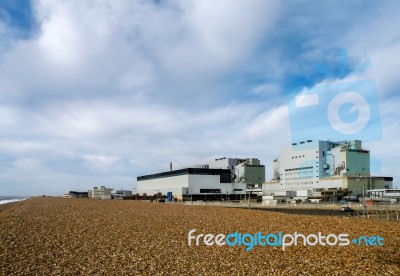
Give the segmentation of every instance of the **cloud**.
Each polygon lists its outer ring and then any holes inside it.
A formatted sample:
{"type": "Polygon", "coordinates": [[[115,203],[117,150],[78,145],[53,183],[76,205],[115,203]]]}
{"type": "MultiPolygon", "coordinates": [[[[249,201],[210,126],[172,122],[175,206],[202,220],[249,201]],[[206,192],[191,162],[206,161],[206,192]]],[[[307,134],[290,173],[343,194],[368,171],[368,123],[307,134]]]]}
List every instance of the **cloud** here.
{"type": "Polygon", "coordinates": [[[395,170],[395,154],[382,145],[396,145],[395,126],[399,115],[394,104],[399,83],[397,79],[399,43],[397,29],[385,27],[398,25],[398,7],[390,2],[378,5],[355,2],[325,3],[262,1],[143,1],[98,1],[90,2],[74,0],[61,2],[38,0],[17,9],[33,18],[27,23],[8,9],[0,19],[0,33],[2,40],[0,47],[0,130],[0,161],[5,171],[0,178],[4,193],[40,194],[45,193],[62,194],[70,189],[83,190],[99,185],[132,188],[138,175],[168,170],[170,160],[176,168],[204,162],[219,156],[257,157],[268,166],[279,153],[279,147],[290,143],[291,136],[286,97],[310,89],[320,83],[366,77],[374,79],[378,86],[383,133],[383,144],[370,144],[386,169],[395,170]],[[357,76],[357,67],[369,57],[374,65],[361,76],[357,76]]]}

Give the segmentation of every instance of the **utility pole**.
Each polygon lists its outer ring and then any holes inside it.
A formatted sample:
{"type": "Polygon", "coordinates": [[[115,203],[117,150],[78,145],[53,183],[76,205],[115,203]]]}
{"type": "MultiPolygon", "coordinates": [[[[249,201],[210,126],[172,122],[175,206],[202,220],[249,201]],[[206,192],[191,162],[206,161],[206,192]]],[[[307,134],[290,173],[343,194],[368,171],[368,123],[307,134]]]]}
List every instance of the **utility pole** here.
{"type": "Polygon", "coordinates": [[[365,189],[366,175],[364,176],[363,189],[363,214],[365,218],[365,189]]]}
{"type": "MultiPolygon", "coordinates": [[[[251,191],[250,189],[249,193],[248,202],[248,207],[250,207],[251,191]]],[[[246,186],[247,188],[247,183],[246,186]]]]}

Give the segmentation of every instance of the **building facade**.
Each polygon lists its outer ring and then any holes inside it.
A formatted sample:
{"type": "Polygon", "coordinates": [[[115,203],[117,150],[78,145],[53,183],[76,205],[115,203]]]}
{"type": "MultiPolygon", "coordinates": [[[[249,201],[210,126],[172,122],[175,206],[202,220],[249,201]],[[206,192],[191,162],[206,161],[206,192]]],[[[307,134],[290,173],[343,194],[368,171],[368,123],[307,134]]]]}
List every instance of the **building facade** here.
{"type": "Polygon", "coordinates": [[[358,140],[334,142],[332,141],[308,140],[292,144],[281,149],[279,158],[273,160],[273,167],[274,173],[271,181],[263,185],[263,194],[267,196],[282,195],[287,191],[293,191],[304,197],[339,198],[347,195],[360,196],[365,194],[366,189],[391,189],[393,178],[391,177],[371,176],[370,169],[370,152],[362,148],[362,142],[358,140]]]}
{"type": "Polygon", "coordinates": [[[260,164],[260,160],[256,158],[230,158],[222,157],[224,158],[219,158],[212,161],[207,164],[209,168],[218,169],[227,169],[231,170],[232,174],[232,181],[245,183],[249,186],[253,187],[259,184],[260,185],[265,182],[265,166],[260,164]]]}
{"type": "Polygon", "coordinates": [[[69,193],[65,194],[64,195],[65,198],[88,198],[88,192],[83,192],[73,191],[69,191],[69,193]]]}
{"type": "Polygon", "coordinates": [[[345,141],[339,142],[306,140],[302,142],[296,143],[281,149],[279,159],[275,162],[279,162],[279,178],[283,189],[311,189],[316,187],[329,188],[337,188],[342,187],[341,183],[333,180],[338,176],[370,176],[370,152],[363,149],[361,141],[345,141]],[[332,178],[330,183],[323,180],[327,178],[332,178]]]}
{"type": "Polygon", "coordinates": [[[114,189],[110,188],[106,188],[105,186],[102,186],[98,187],[92,187],[94,188],[88,191],[88,196],[89,198],[100,199],[111,199],[112,190],[114,189]]]}
{"type": "Polygon", "coordinates": [[[150,175],[146,175],[137,177],[137,191],[139,194],[154,195],[160,193],[164,195],[171,191],[173,195],[177,200],[198,200],[238,198],[245,194],[246,184],[242,183],[232,183],[231,179],[232,177],[231,170],[227,169],[195,168],[184,168],[186,169],[174,170],[150,175]]]}
{"type": "Polygon", "coordinates": [[[131,197],[133,194],[134,193],[130,190],[126,190],[120,189],[122,190],[113,190],[111,193],[112,200],[113,199],[123,199],[129,197],[131,197]]]}

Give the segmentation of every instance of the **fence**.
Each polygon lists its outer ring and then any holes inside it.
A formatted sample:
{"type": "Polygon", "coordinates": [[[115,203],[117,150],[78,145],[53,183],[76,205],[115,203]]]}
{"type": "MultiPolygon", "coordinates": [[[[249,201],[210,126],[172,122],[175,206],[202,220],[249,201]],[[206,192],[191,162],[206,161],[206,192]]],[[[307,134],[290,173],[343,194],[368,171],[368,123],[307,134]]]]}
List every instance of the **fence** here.
{"type": "Polygon", "coordinates": [[[290,213],[299,214],[325,215],[336,216],[345,216],[355,218],[376,219],[395,220],[399,220],[400,216],[400,204],[377,204],[366,206],[365,212],[362,209],[362,205],[358,202],[348,202],[347,204],[331,203],[280,203],[273,205],[266,205],[261,202],[257,202],[253,200],[249,202],[248,200],[228,201],[205,201],[200,200],[196,201],[175,202],[172,204],[179,204],[201,206],[229,207],[232,208],[245,208],[261,210],[281,211],[290,213]],[[349,207],[354,210],[350,212],[342,212],[341,207],[349,207]]]}
{"type": "Polygon", "coordinates": [[[370,219],[379,219],[392,220],[396,220],[398,221],[400,216],[399,215],[400,211],[369,211],[369,212],[362,213],[364,212],[356,212],[348,213],[349,218],[350,217],[354,217],[370,219]]]}

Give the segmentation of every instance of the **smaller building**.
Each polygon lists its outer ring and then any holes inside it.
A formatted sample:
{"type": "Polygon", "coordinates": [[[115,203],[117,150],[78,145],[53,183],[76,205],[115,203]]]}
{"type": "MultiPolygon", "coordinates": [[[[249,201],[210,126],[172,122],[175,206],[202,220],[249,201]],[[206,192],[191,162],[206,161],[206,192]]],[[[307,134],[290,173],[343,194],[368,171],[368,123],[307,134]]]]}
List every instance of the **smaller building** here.
{"type": "Polygon", "coordinates": [[[239,182],[243,182],[247,184],[249,186],[254,188],[261,184],[265,182],[265,166],[260,164],[260,160],[255,158],[249,158],[235,166],[235,172],[237,172],[239,177],[239,182]]]}
{"type": "Polygon", "coordinates": [[[84,192],[70,191],[70,192],[64,195],[64,197],[69,198],[88,198],[88,192],[84,192]]]}
{"type": "Polygon", "coordinates": [[[132,192],[131,190],[113,190],[111,194],[111,197],[114,199],[123,199],[127,197],[131,197],[133,193],[132,192]]]}
{"type": "Polygon", "coordinates": [[[98,187],[92,187],[94,188],[88,191],[88,196],[89,198],[100,199],[111,199],[112,190],[114,189],[110,188],[107,188],[104,186],[100,186],[100,188],[98,187]]]}
{"type": "Polygon", "coordinates": [[[372,189],[366,191],[366,197],[373,201],[382,202],[399,202],[400,200],[400,190],[394,189],[372,189]]]}
{"type": "Polygon", "coordinates": [[[265,166],[260,164],[260,160],[256,158],[233,158],[221,157],[223,158],[218,158],[209,162],[206,166],[211,169],[227,169],[231,170],[234,182],[238,182],[245,183],[249,186],[254,187],[265,182],[265,166]]]}

